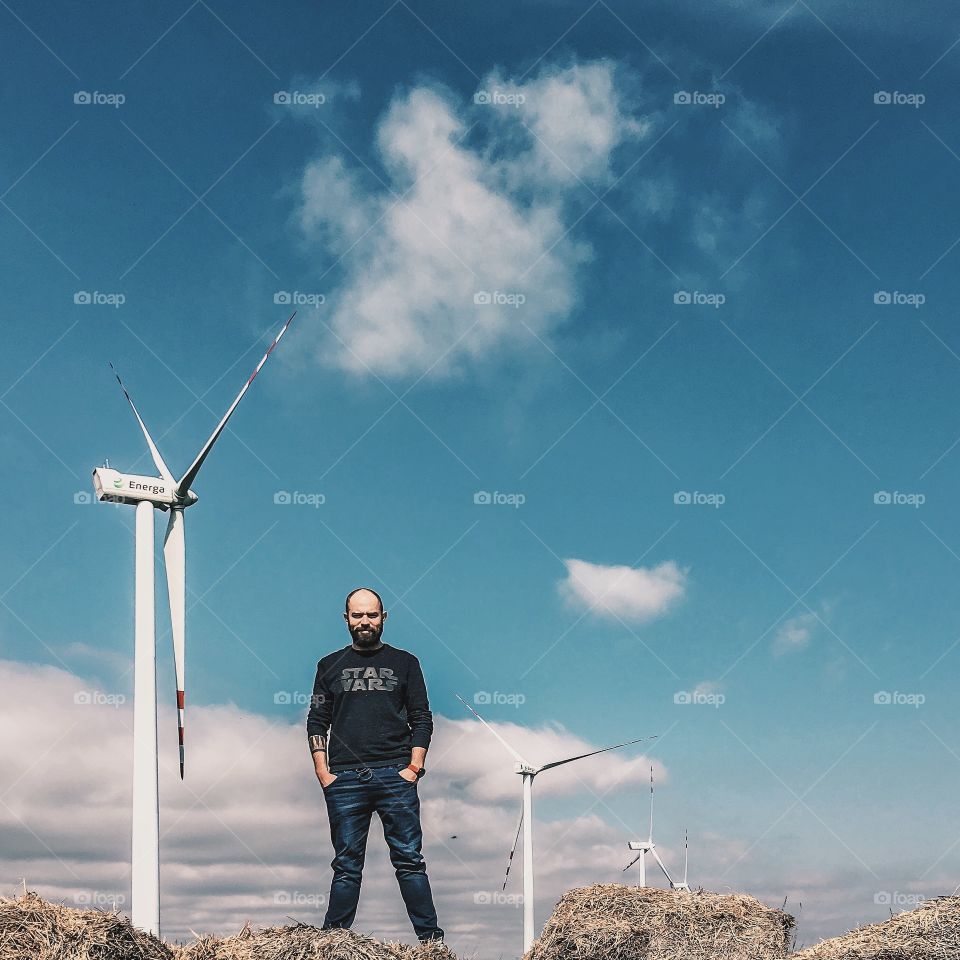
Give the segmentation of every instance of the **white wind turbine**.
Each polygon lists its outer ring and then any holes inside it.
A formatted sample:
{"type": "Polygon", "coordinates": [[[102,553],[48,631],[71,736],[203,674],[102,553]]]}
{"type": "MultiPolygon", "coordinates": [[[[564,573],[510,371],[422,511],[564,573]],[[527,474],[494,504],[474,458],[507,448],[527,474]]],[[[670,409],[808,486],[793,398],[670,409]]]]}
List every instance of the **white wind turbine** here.
{"type": "Polygon", "coordinates": [[[629,850],[637,852],[636,857],[624,868],[625,872],[635,863],[639,863],[639,879],[638,886],[642,888],[646,886],[645,858],[647,853],[651,853],[665,876],[672,889],[677,889],[661,859],[656,849],[652,834],[653,830],[653,807],[654,791],[653,768],[651,765],[650,772],[650,799],[649,834],[647,840],[632,841],[628,842],[629,850]]]}
{"type": "Polygon", "coordinates": [[[643,738],[603,748],[584,754],[536,766],[530,764],[489,724],[461,697],[457,697],[489,731],[493,734],[515,759],[514,772],[522,776],[522,809],[507,867],[507,876],[523,826],[523,890],[524,924],[523,953],[527,952],[533,944],[534,936],[534,881],[532,791],[534,777],[541,772],[561,765],[656,737],[643,738]]]}
{"type": "Polygon", "coordinates": [[[184,773],[184,745],[185,541],[183,511],[199,499],[190,488],[202,465],[243,396],[294,318],[293,312],[183,477],[178,482],[167,467],[123,383],[116,377],[138,422],[160,477],[124,474],[105,466],[93,470],[93,483],[98,500],[136,506],[135,562],[135,622],[133,788],[132,815],[131,920],[134,926],[159,936],[159,819],[155,627],[154,510],[171,511],[164,541],[164,558],[170,608],[176,680],[180,776],[184,773]]]}

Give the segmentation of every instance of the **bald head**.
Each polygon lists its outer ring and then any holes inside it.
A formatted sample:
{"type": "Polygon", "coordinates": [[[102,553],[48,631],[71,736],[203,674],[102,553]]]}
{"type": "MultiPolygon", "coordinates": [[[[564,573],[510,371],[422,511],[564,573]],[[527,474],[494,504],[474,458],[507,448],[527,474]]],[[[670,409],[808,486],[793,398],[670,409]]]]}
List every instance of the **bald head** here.
{"type": "Polygon", "coordinates": [[[358,648],[375,648],[379,646],[384,623],[387,617],[379,594],[372,589],[360,587],[350,592],[346,597],[344,617],[352,638],[353,645],[358,648]]]}

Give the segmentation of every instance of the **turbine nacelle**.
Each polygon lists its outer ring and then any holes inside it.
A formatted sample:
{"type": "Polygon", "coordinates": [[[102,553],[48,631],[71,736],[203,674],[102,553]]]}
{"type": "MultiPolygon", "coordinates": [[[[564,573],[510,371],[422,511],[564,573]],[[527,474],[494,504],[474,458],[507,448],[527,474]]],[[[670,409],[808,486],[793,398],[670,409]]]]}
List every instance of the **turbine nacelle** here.
{"type": "Polygon", "coordinates": [[[99,467],[93,470],[93,485],[98,500],[102,502],[110,502],[134,505],[144,501],[150,502],[160,509],[168,509],[173,506],[189,506],[197,502],[199,498],[190,490],[183,498],[177,494],[176,485],[163,478],[122,473],[109,467],[99,467]]]}

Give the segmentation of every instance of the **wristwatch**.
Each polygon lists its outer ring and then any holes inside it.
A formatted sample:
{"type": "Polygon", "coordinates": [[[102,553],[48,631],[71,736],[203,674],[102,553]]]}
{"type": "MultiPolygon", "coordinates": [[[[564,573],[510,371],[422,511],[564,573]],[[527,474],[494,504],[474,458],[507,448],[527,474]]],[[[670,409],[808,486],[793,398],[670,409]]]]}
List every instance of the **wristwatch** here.
{"type": "Polygon", "coordinates": [[[411,763],[407,765],[406,769],[411,771],[416,774],[418,779],[425,775],[425,767],[418,767],[411,763]]]}

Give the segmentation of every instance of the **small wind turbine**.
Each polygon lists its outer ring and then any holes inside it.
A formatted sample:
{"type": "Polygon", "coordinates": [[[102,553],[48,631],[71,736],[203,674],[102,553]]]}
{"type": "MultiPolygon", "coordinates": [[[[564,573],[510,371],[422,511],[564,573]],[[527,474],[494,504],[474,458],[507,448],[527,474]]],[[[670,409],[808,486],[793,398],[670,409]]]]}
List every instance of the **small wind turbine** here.
{"type": "Polygon", "coordinates": [[[671,887],[675,889],[674,884],[656,849],[653,839],[653,805],[654,793],[653,766],[650,770],[650,803],[649,832],[648,839],[628,842],[629,850],[637,852],[637,856],[625,867],[624,871],[628,870],[635,863],[639,863],[639,887],[646,887],[645,857],[648,852],[652,854],[671,887]]]}
{"type": "Polygon", "coordinates": [[[523,886],[524,928],[523,953],[529,951],[534,941],[534,880],[532,796],[533,780],[537,774],[561,765],[656,737],[643,738],[603,748],[584,754],[536,766],[530,764],[489,724],[461,697],[456,696],[467,708],[500,742],[516,760],[514,772],[522,776],[522,811],[518,821],[516,835],[509,856],[507,870],[508,875],[522,826],[523,830],[523,886]]]}
{"type": "Polygon", "coordinates": [[[184,775],[184,725],[185,559],[184,510],[199,500],[190,488],[202,465],[243,396],[294,318],[293,312],[183,477],[178,482],[172,475],[119,376],[114,372],[143,434],[160,477],[124,474],[105,466],[93,470],[94,487],[98,500],[136,506],[135,563],[134,747],[133,760],[131,919],[134,926],[159,936],[159,818],[155,622],[154,509],[171,512],[164,540],[164,558],[171,616],[176,682],[180,775],[184,775]]]}

